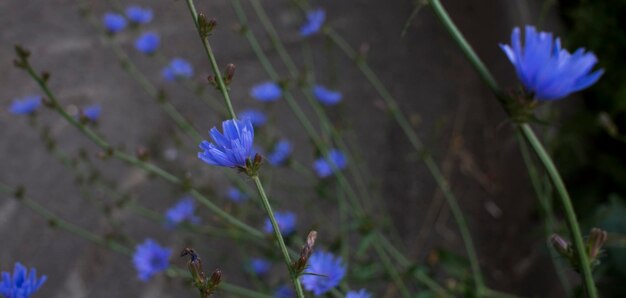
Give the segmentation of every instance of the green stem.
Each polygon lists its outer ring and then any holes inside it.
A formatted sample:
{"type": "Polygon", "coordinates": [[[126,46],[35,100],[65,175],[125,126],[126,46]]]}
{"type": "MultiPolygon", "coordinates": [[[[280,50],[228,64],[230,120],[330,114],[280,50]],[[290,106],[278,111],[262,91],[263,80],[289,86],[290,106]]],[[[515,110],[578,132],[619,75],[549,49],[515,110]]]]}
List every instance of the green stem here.
{"type": "MultiPolygon", "coordinates": [[[[394,282],[398,287],[403,297],[408,298],[412,297],[402,279],[396,270],[390,270],[386,270],[391,273],[391,277],[394,282]]],[[[389,257],[382,247],[380,242],[375,240],[373,243],[373,245],[378,254],[379,255],[384,267],[388,267],[389,268],[394,267],[389,257]]]]}
{"type": "Polygon", "coordinates": [[[280,247],[283,258],[288,269],[289,275],[291,279],[297,294],[299,298],[304,298],[304,294],[297,273],[293,271],[292,262],[288,250],[286,246],[278,224],[275,218],[274,213],[270,204],[259,177],[255,175],[251,177],[255,184],[262,202],[263,206],[267,213],[273,228],[274,235],[280,247]]]}

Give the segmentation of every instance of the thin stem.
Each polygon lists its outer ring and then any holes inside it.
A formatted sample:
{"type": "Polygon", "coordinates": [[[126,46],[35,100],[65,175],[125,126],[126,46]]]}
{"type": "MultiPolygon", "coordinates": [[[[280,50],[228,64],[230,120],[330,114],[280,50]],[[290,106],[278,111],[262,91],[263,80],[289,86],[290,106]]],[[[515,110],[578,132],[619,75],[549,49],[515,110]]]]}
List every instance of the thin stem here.
{"type": "MultiPolygon", "coordinates": [[[[396,270],[390,270],[386,270],[391,273],[391,277],[394,282],[398,287],[403,297],[407,298],[408,297],[412,297],[402,279],[396,270]]],[[[379,255],[384,267],[390,267],[388,268],[394,267],[389,257],[382,247],[380,242],[375,240],[373,243],[373,245],[378,254],[379,255]]]]}

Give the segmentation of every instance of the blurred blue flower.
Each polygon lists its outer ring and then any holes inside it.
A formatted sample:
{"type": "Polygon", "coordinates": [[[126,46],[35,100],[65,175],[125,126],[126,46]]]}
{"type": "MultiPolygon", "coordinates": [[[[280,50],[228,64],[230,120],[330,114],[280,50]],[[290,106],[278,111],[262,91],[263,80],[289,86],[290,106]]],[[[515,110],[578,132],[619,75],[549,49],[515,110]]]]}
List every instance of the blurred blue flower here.
{"type": "Polygon", "coordinates": [[[313,166],[315,171],[319,177],[324,178],[331,176],[334,172],[335,168],[339,170],[345,169],[347,165],[347,160],[345,156],[342,152],[337,149],[331,149],[328,153],[328,159],[334,164],[334,168],[328,161],[326,158],[322,157],[316,159],[313,166]]]}
{"type": "Polygon", "coordinates": [[[326,15],[324,10],[320,8],[314,10],[308,11],[306,15],[306,22],[301,26],[300,31],[300,36],[306,37],[314,34],[318,32],[322,26],[325,20],[326,15]]]}
{"type": "Polygon", "coordinates": [[[341,92],[328,89],[321,85],[317,85],[313,88],[313,92],[318,101],[319,101],[325,105],[329,106],[334,105],[341,101],[342,97],[342,96],[341,92]]]}
{"type": "Polygon", "coordinates": [[[117,13],[109,12],[104,15],[103,19],[103,23],[107,31],[111,33],[115,33],[119,32],[125,28],[127,24],[127,22],[123,15],[117,13]]]}
{"type": "Polygon", "coordinates": [[[197,224],[200,222],[200,218],[194,214],[195,210],[195,203],[194,199],[190,197],[187,197],[180,200],[173,206],[167,210],[165,214],[166,222],[166,227],[172,228],[176,226],[185,221],[193,224],[197,224]]]}
{"type": "Polygon", "coordinates": [[[82,115],[89,120],[93,122],[97,122],[99,119],[101,112],[101,106],[97,104],[93,104],[84,108],[82,111],[82,115]]]}
{"type": "Polygon", "coordinates": [[[323,294],[329,291],[340,283],[346,273],[346,267],[344,266],[340,257],[335,257],[332,253],[320,251],[313,253],[309,259],[307,269],[305,274],[300,277],[303,287],[307,290],[312,292],[318,296],[323,294]],[[316,275],[306,274],[306,273],[312,273],[316,275]]]}
{"type": "Polygon", "coordinates": [[[237,167],[246,168],[246,160],[252,157],[254,134],[254,130],[250,121],[246,119],[238,120],[233,120],[227,120],[222,123],[223,131],[223,135],[214,126],[210,131],[210,135],[213,139],[213,143],[209,142],[205,140],[200,143],[200,148],[205,151],[198,153],[198,157],[203,161],[210,165],[214,165],[226,167],[237,167]]]}
{"type": "MultiPolygon", "coordinates": [[[[287,236],[295,231],[296,221],[296,215],[292,212],[282,212],[278,211],[274,213],[274,215],[276,220],[279,227],[280,231],[283,236],[287,236]]],[[[273,233],[273,228],[271,222],[269,218],[267,218],[263,227],[263,231],[268,234],[273,233]]]]}
{"type": "Polygon", "coordinates": [[[346,294],[345,298],[371,298],[371,294],[364,289],[362,289],[358,291],[350,291],[347,293],[346,294]]]}
{"type": "Polygon", "coordinates": [[[539,32],[532,26],[525,26],[525,39],[523,49],[521,43],[521,35],[519,27],[514,28],[511,37],[511,45],[500,45],[503,50],[515,68],[518,77],[526,89],[538,100],[556,100],[567,96],[572,93],[586,88],[592,85],[604,74],[602,69],[591,72],[598,59],[592,52],[586,52],[584,48],[579,48],[572,54],[561,48],[560,38],[553,39],[552,33],[539,32]]]}
{"type": "Polygon", "coordinates": [[[25,115],[32,114],[40,107],[42,102],[42,98],[36,94],[32,96],[28,96],[23,98],[18,98],[14,99],[9,109],[9,112],[16,115],[25,115]]]}
{"type": "Polygon", "coordinates": [[[152,54],[156,51],[159,46],[160,42],[160,38],[158,34],[154,32],[145,32],[135,40],[135,48],[140,52],[146,54],[152,54]]]}
{"type": "Polygon", "coordinates": [[[267,122],[267,118],[265,114],[262,112],[258,110],[254,109],[248,109],[241,111],[239,114],[239,118],[242,119],[247,119],[251,122],[253,126],[258,127],[262,126],[263,125],[267,122]]]}
{"type": "Polygon", "coordinates": [[[17,261],[14,266],[14,271],[12,277],[10,272],[2,272],[2,278],[0,281],[0,296],[7,298],[27,298],[37,291],[47,279],[45,275],[40,277],[39,280],[36,276],[36,269],[31,268],[29,273],[28,268],[27,268],[17,261]]]}
{"type": "Polygon", "coordinates": [[[277,289],[274,295],[274,298],[292,298],[296,297],[296,294],[292,287],[289,285],[283,285],[277,289]]]}
{"type": "Polygon", "coordinates": [[[236,187],[230,187],[227,192],[227,195],[230,200],[236,203],[240,203],[245,201],[248,200],[248,196],[236,187]]]}
{"type": "Polygon", "coordinates": [[[133,256],[133,263],[138,273],[139,280],[145,281],[149,280],[154,275],[165,270],[169,267],[169,258],[173,250],[161,246],[155,241],[151,239],[146,239],[143,243],[137,246],[133,256]]]}
{"type": "Polygon", "coordinates": [[[271,262],[265,259],[259,258],[255,258],[251,260],[250,261],[250,268],[254,274],[259,275],[263,275],[267,273],[268,273],[271,267],[271,262]]]}
{"type": "Polygon", "coordinates": [[[193,68],[191,64],[186,60],[182,58],[173,58],[169,64],[162,70],[162,75],[165,80],[169,81],[173,81],[179,78],[190,78],[193,74],[193,68]]]}
{"type": "Polygon", "coordinates": [[[256,85],[251,88],[250,95],[255,99],[262,102],[267,102],[274,101],[278,99],[282,96],[282,89],[277,83],[273,82],[264,82],[256,85]]]}
{"type": "Polygon", "coordinates": [[[127,7],[125,11],[126,15],[130,21],[139,24],[145,24],[149,23],[152,19],[153,17],[153,13],[151,9],[147,8],[143,8],[139,6],[135,5],[134,5],[127,7]]]}
{"type": "Polygon", "coordinates": [[[285,139],[280,139],[275,145],[273,151],[266,156],[266,159],[271,165],[276,166],[282,165],[292,153],[293,149],[292,143],[285,139]]]}

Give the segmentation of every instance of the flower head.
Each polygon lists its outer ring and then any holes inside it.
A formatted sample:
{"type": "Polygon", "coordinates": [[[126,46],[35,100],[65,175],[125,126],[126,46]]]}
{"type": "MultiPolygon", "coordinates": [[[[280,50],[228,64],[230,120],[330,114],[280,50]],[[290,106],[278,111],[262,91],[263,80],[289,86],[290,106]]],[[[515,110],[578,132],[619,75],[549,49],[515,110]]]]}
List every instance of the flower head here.
{"type": "Polygon", "coordinates": [[[342,96],[341,92],[328,89],[325,87],[321,85],[316,85],[313,89],[313,93],[317,100],[321,102],[323,104],[329,106],[334,105],[341,101],[342,97],[342,96]]]}
{"type": "Polygon", "coordinates": [[[345,275],[346,273],[346,268],[340,257],[335,257],[332,253],[320,251],[312,254],[309,260],[309,266],[306,272],[314,274],[305,274],[300,277],[302,283],[305,289],[312,292],[316,295],[322,295],[338,285],[345,275]]]}
{"type": "Polygon", "coordinates": [[[133,258],[133,262],[135,267],[138,272],[138,276],[140,280],[145,281],[149,280],[154,275],[165,270],[169,267],[169,258],[172,252],[172,250],[168,248],[162,247],[155,241],[151,239],[146,239],[143,243],[137,246],[133,258]]]}
{"type": "Polygon", "coordinates": [[[271,165],[276,166],[282,165],[292,153],[293,149],[292,143],[285,139],[280,139],[275,145],[273,151],[266,156],[266,158],[271,165]]]}
{"type": "Polygon", "coordinates": [[[153,14],[152,10],[147,8],[143,8],[139,6],[134,5],[126,8],[125,13],[129,20],[137,24],[145,24],[149,23],[152,19],[153,18],[153,14]]]}
{"type": "Polygon", "coordinates": [[[103,19],[103,23],[107,31],[111,33],[115,33],[119,32],[125,28],[127,24],[127,22],[123,15],[117,13],[109,12],[104,15],[103,19]]]}
{"type": "Polygon", "coordinates": [[[248,196],[236,187],[230,187],[227,192],[227,195],[230,200],[236,203],[240,203],[245,201],[248,200],[248,196]]]}
{"type": "Polygon", "coordinates": [[[318,32],[322,26],[325,20],[326,15],[324,10],[320,8],[306,12],[306,21],[300,28],[300,36],[306,37],[314,34],[318,32]]]}
{"type": "Polygon", "coordinates": [[[37,291],[47,279],[47,276],[42,276],[38,279],[36,276],[36,269],[32,268],[29,272],[28,269],[17,261],[14,266],[14,271],[12,277],[9,272],[2,272],[2,278],[0,281],[0,296],[7,298],[27,298],[37,291]]]}
{"type": "Polygon", "coordinates": [[[257,100],[263,102],[267,102],[274,101],[278,99],[282,96],[282,89],[277,83],[273,82],[263,82],[252,87],[250,93],[251,96],[257,100]]]}
{"type": "Polygon", "coordinates": [[[531,93],[537,100],[556,100],[567,96],[572,93],[586,88],[594,84],[603,73],[602,69],[591,72],[598,59],[592,52],[586,52],[584,48],[579,48],[572,54],[561,48],[560,38],[553,39],[552,33],[542,32],[537,32],[534,26],[526,26],[524,46],[522,48],[520,28],[515,27],[511,36],[511,45],[500,45],[503,50],[515,68],[518,77],[527,91],[531,93]]]}
{"type": "MultiPolygon", "coordinates": [[[[278,211],[274,213],[274,215],[276,220],[279,227],[280,231],[283,236],[287,236],[295,231],[296,219],[296,215],[292,212],[282,212],[278,211]]],[[[273,227],[269,218],[267,218],[263,227],[263,231],[268,234],[273,233],[273,227]]]]}
{"type": "Polygon", "coordinates": [[[232,120],[227,120],[222,123],[223,133],[220,133],[214,126],[210,131],[210,136],[214,139],[212,143],[205,140],[200,143],[200,148],[205,151],[198,153],[198,157],[207,164],[228,167],[235,167],[246,168],[246,161],[252,157],[254,134],[254,130],[250,121],[246,119],[239,120],[234,119],[232,120]]]}
{"type": "Polygon", "coordinates": [[[185,221],[193,224],[197,224],[200,222],[200,218],[194,214],[195,210],[195,203],[193,198],[187,197],[180,200],[173,206],[167,210],[165,214],[166,222],[166,226],[172,228],[176,226],[185,221]]]}
{"type": "Polygon", "coordinates": [[[251,122],[253,126],[258,127],[262,126],[263,125],[267,122],[267,118],[265,114],[262,112],[258,110],[252,109],[246,109],[248,110],[244,110],[239,113],[239,118],[243,119],[247,119],[251,122]]]}
{"type": "Polygon", "coordinates": [[[145,32],[135,40],[135,48],[140,52],[146,54],[153,54],[158,48],[160,43],[160,39],[158,34],[154,32],[145,32]]]}
{"type": "Polygon", "coordinates": [[[364,289],[362,289],[358,291],[350,291],[347,293],[346,294],[345,298],[371,298],[371,294],[364,289]]]}
{"type": "Polygon", "coordinates": [[[321,157],[316,160],[313,165],[316,172],[319,177],[324,178],[331,176],[335,170],[340,170],[344,169],[347,165],[347,161],[345,155],[340,151],[336,149],[333,149],[328,152],[328,161],[325,157],[321,157]],[[329,162],[329,159],[333,164],[332,166],[329,162]]]}
{"type": "Polygon", "coordinates": [[[259,258],[255,258],[250,261],[250,262],[249,266],[253,273],[257,275],[264,275],[264,274],[268,273],[271,267],[271,262],[265,259],[259,258]]]}
{"type": "Polygon", "coordinates": [[[32,114],[41,106],[42,100],[40,96],[28,96],[21,99],[18,98],[14,99],[12,104],[9,109],[9,112],[16,115],[27,115],[32,114]]]}
{"type": "Polygon", "coordinates": [[[101,109],[100,105],[96,104],[94,104],[84,108],[82,111],[82,115],[88,120],[93,122],[97,122],[99,118],[101,113],[101,109]]]}
{"type": "Polygon", "coordinates": [[[296,297],[296,296],[295,292],[291,286],[287,285],[283,285],[277,289],[274,295],[274,298],[292,298],[296,297]]]}
{"type": "Polygon", "coordinates": [[[193,68],[191,64],[187,60],[180,58],[174,58],[162,71],[162,75],[165,80],[169,81],[173,81],[179,78],[190,78],[193,74],[193,68]]]}

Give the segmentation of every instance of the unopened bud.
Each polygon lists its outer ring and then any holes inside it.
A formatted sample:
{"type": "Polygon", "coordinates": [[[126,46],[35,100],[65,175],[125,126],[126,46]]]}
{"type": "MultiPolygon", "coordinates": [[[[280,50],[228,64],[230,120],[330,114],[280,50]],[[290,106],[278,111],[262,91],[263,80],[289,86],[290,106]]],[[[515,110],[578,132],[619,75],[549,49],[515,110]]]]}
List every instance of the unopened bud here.
{"type": "Polygon", "coordinates": [[[235,65],[231,63],[226,66],[224,73],[224,83],[225,85],[229,85],[231,82],[234,76],[236,67],[235,66],[235,65]]]}
{"type": "Polygon", "coordinates": [[[317,235],[317,231],[312,231],[308,234],[306,244],[302,247],[299,258],[293,264],[293,269],[297,275],[301,274],[304,270],[311,255],[313,251],[313,247],[315,243],[317,235]]]}
{"type": "Polygon", "coordinates": [[[45,82],[47,82],[48,81],[50,77],[50,73],[49,72],[45,72],[45,71],[41,73],[41,79],[45,82]]]}
{"type": "Polygon", "coordinates": [[[211,33],[214,28],[215,28],[217,23],[215,19],[210,19],[209,21],[204,13],[199,13],[197,19],[200,32],[200,33],[203,38],[207,38],[211,33]]]}
{"type": "Polygon", "coordinates": [[[593,263],[599,255],[602,248],[608,237],[607,232],[597,228],[593,228],[589,235],[588,241],[589,257],[591,262],[593,263]]]}
{"type": "Polygon", "coordinates": [[[570,243],[557,234],[553,234],[550,238],[550,241],[557,252],[558,252],[563,256],[568,258],[570,257],[572,252],[570,243]]]}
{"type": "Polygon", "coordinates": [[[214,75],[208,75],[207,80],[211,85],[217,88],[218,86],[218,85],[215,79],[214,75]]]}
{"type": "Polygon", "coordinates": [[[148,159],[149,155],[148,149],[142,146],[140,146],[136,148],[136,154],[137,158],[143,161],[145,161],[148,159]]]}

